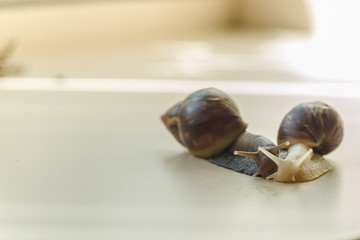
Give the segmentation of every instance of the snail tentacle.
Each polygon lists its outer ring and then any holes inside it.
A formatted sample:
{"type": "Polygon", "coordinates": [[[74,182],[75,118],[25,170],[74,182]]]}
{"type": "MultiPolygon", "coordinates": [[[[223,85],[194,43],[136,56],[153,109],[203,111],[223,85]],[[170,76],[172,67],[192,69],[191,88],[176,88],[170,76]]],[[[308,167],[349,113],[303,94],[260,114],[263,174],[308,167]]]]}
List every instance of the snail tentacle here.
{"type": "MultiPolygon", "coordinates": [[[[265,178],[269,175],[273,174],[276,170],[277,172],[276,165],[274,169],[274,163],[271,158],[270,158],[265,154],[261,151],[259,149],[260,145],[257,150],[256,152],[236,151],[234,151],[234,155],[238,155],[240,156],[252,158],[256,163],[258,165],[258,169],[252,176],[256,177],[260,175],[265,178]]],[[[266,146],[262,147],[268,151],[273,156],[277,156],[278,151],[282,149],[286,149],[289,147],[290,143],[291,142],[287,141],[283,143],[275,146],[266,146]]]]}
{"type": "Polygon", "coordinates": [[[263,171],[264,165],[260,157],[261,152],[257,151],[258,152],[254,152],[238,151],[234,151],[234,155],[242,156],[243,157],[247,157],[253,159],[256,163],[257,167],[258,165],[258,170],[251,176],[256,177],[260,175],[263,175],[264,169],[263,171]]]}
{"type": "Polygon", "coordinates": [[[288,156],[284,160],[274,155],[265,149],[259,146],[259,150],[276,163],[278,167],[278,171],[267,177],[267,179],[272,179],[276,181],[285,182],[296,182],[296,176],[300,171],[303,165],[312,158],[313,154],[313,150],[311,148],[309,149],[303,144],[295,144],[289,148],[288,156]]]}
{"type": "Polygon", "coordinates": [[[258,162],[259,158],[258,156],[258,152],[254,152],[238,151],[234,151],[234,155],[236,155],[252,158],[254,160],[256,161],[254,162],[258,162]]]}

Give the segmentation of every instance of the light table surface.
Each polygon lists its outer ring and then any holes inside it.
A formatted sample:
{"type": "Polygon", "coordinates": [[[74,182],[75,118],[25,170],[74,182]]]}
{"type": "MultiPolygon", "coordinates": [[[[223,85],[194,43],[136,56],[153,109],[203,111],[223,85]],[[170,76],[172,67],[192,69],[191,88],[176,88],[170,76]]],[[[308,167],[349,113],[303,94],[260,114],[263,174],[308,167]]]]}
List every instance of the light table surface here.
{"type": "Polygon", "coordinates": [[[344,97],[237,93],[230,94],[238,104],[242,116],[249,125],[249,131],[265,135],[274,141],[282,117],[294,106],[302,101],[323,100],[336,108],[344,119],[345,127],[345,137],[340,147],[327,157],[336,164],[334,170],[312,182],[293,184],[284,184],[251,177],[222,168],[192,156],[176,142],[162,124],[159,117],[173,104],[185,97],[190,92],[112,91],[40,91],[1,90],[0,98],[0,239],[184,239],[353,239],[360,236],[360,164],[357,151],[360,116],[358,109],[360,97],[344,97]]]}

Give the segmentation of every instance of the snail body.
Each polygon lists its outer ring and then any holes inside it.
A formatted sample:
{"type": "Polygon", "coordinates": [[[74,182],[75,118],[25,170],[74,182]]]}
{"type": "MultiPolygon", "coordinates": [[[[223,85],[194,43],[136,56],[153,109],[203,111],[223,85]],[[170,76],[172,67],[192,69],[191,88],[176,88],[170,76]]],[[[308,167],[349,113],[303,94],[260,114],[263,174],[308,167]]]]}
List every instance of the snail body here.
{"type": "Polygon", "coordinates": [[[293,108],[283,119],[280,125],[278,133],[278,143],[289,142],[290,144],[287,157],[282,159],[262,148],[260,150],[275,162],[279,170],[266,178],[277,181],[284,182],[307,181],[315,179],[332,169],[332,164],[322,157],[336,149],[340,144],[343,138],[344,132],[344,126],[341,118],[334,108],[322,102],[316,101],[300,104],[293,108]]]}
{"type": "Polygon", "coordinates": [[[277,165],[265,154],[258,149],[261,148],[265,149],[273,155],[277,156],[281,158],[284,156],[278,156],[278,152],[280,150],[288,147],[289,142],[285,142],[281,144],[276,145],[269,139],[261,135],[254,134],[249,132],[245,132],[241,135],[240,135],[233,145],[229,149],[230,151],[234,150],[233,153],[235,155],[252,158],[256,162],[258,169],[252,176],[258,176],[260,175],[265,178],[274,173],[278,170],[277,165]]]}
{"type": "MultiPolygon", "coordinates": [[[[207,88],[195,92],[191,94],[183,101],[176,104],[160,117],[173,136],[194,155],[198,157],[208,159],[222,153],[227,152],[233,154],[234,150],[237,150],[235,154],[244,157],[249,157],[255,160],[258,170],[254,175],[261,175],[263,178],[277,171],[277,165],[258,149],[261,145],[275,156],[278,150],[287,146],[287,144],[283,144],[279,147],[263,136],[252,134],[246,131],[247,125],[241,117],[238,108],[232,99],[226,93],[214,88],[207,88]]],[[[223,163],[218,164],[223,166],[223,163]]]]}

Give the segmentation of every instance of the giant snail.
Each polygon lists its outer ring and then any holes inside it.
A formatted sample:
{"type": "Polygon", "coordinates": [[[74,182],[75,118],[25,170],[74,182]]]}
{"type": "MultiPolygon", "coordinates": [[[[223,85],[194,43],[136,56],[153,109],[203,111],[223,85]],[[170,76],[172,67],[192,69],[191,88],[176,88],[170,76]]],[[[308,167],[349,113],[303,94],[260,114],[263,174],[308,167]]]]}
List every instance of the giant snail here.
{"type": "Polygon", "coordinates": [[[235,161],[240,161],[240,165],[244,165],[241,171],[247,174],[281,182],[310,181],[317,178],[332,168],[331,164],[321,156],[335,149],[341,142],[343,135],[343,124],[339,115],[334,109],[323,103],[319,102],[305,103],[296,107],[286,115],[280,126],[277,145],[267,138],[263,136],[250,133],[246,129],[248,125],[244,122],[234,101],[226,93],[214,88],[206,88],[192,93],[183,101],[176,104],[160,117],[163,122],[178,142],[184,146],[195,156],[206,159],[217,159],[213,163],[236,170],[233,166],[234,161],[230,162],[226,160],[231,154],[232,158],[238,157],[235,161]],[[253,159],[256,165],[256,170],[247,171],[248,166],[245,159],[253,159]]]}
{"type": "Polygon", "coordinates": [[[337,148],[340,144],[343,138],[344,132],[344,125],[340,116],[336,110],[327,104],[319,101],[313,101],[300,104],[296,106],[286,114],[281,123],[278,132],[278,143],[290,142],[290,147],[287,155],[285,159],[280,158],[272,153],[263,148],[259,147],[260,150],[276,163],[278,167],[278,171],[271,175],[267,176],[268,179],[273,179],[280,182],[308,181],[316,178],[328,171],[332,169],[332,164],[323,157],[337,148]]]}

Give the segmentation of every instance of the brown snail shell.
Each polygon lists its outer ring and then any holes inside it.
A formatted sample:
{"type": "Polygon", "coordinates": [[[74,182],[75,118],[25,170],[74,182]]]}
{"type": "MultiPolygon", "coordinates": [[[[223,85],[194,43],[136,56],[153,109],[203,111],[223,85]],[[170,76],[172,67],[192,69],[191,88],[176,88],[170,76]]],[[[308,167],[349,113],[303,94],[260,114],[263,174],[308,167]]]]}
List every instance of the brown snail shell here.
{"type": "Polygon", "coordinates": [[[164,114],[161,117],[161,119],[167,128],[179,143],[183,145],[181,138],[180,140],[178,121],[178,113],[181,106],[182,102],[180,102],[176,104],[171,108],[164,114]]]}
{"type": "Polygon", "coordinates": [[[343,139],[344,131],[344,125],[340,116],[336,110],[327,104],[319,101],[313,101],[300,104],[295,107],[285,116],[280,125],[278,133],[278,144],[282,143],[286,141],[289,141],[291,145],[298,143],[302,143],[311,148],[316,152],[322,155],[326,155],[338,147],[343,139]]]}
{"type": "Polygon", "coordinates": [[[259,176],[265,178],[277,171],[277,165],[257,148],[263,147],[272,154],[278,156],[278,151],[288,147],[289,143],[282,144],[277,146],[270,140],[263,136],[250,133],[246,131],[247,125],[240,116],[238,108],[232,99],[222,91],[214,88],[206,88],[190,94],[184,101],[176,104],[160,117],[168,129],[178,141],[188,149],[193,155],[204,158],[217,165],[250,175],[259,176]]]}
{"type": "Polygon", "coordinates": [[[240,116],[237,106],[229,96],[220,90],[213,88],[207,88],[195,92],[191,94],[182,102],[175,105],[164,114],[161,118],[165,125],[178,141],[186,147],[194,155],[203,158],[207,158],[222,152],[234,142],[246,129],[247,125],[240,116]]]}

